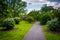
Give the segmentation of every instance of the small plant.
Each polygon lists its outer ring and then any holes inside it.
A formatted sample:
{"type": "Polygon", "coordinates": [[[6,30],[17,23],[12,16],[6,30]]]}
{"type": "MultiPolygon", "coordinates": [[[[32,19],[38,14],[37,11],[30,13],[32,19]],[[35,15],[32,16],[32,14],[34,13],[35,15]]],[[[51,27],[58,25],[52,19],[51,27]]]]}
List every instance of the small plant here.
{"type": "Polygon", "coordinates": [[[55,31],[60,31],[60,27],[59,22],[57,18],[56,18],[52,20],[47,22],[47,27],[50,29],[48,30],[55,31]]]}
{"type": "Polygon", "coordinates": [[[19,24],[20,20],[20,18],[18,17],[16,17],[14,18],[15,24],[19,24]]]}
{"type": "Polygon", "coordinates": [[[4,20],[2,24],[2,27],[6,28],[7,30],[15,28],[14,27],[14,25],[15,23],[13,18],[8,18],[4,20]]]}

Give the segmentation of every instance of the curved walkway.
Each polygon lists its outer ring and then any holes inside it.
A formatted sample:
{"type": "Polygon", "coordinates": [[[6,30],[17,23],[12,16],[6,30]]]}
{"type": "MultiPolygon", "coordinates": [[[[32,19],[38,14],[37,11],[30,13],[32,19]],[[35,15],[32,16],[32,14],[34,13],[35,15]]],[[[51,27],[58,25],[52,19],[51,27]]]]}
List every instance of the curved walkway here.
{"type": "Polygon", "coordinates": [[[27,34],[25,35],[23,40],[46,40],[43,33],[42,29],[39,23],[40,22],[35,22],[35,23],[27,34]]]}

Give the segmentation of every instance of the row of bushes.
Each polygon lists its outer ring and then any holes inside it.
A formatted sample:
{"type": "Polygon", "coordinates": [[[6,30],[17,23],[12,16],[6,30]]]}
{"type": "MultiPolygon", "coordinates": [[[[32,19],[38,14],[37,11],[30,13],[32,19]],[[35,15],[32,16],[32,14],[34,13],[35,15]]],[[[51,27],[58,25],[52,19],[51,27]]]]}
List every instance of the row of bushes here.
{"type": "Polygon", "coordinates": [[[35,21],[33,17],[28,15],[26,16],[22,16],[21,19],[26,21],[30,23],[34,22],[35,21]]]}
{"type": "Polygon", "coordinates": [[[4,20],[1,24],[2,27],[8,30],[13,29],[15,25],[15,24],[19,24],[20,18],[18,17],[14,17],[16,18],[8,18],[4,20]]]}
{"type": "MultiPolygon", "coordinates": [[[[40,19],[40,24],[43,25],[47,25],[48,29],[51,31],[53,31],[60,32],[60,21],[58,17],[53,18],[53,16],[51,16],[53,13],[49,15],[46,13],[45,14],[41,14],[40,19]]],[[[59,14],[58,13],[58,15],[59,15],[59,14]]]]}

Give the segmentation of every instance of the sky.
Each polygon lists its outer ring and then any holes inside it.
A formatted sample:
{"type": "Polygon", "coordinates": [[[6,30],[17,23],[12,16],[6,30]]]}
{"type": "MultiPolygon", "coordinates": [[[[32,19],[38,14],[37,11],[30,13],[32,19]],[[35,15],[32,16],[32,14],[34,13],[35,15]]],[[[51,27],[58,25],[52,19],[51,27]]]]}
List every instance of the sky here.
{"type": "Polygon", "coordinates": [[[26,8],[28,11],[29,12],[33,10],[40,10],[42,6],[46,5],[49,6],[54,6],[52,7],[56,8],[60,7],[60,0],[21,0],[27,2],[27,7],[26,8]]]}

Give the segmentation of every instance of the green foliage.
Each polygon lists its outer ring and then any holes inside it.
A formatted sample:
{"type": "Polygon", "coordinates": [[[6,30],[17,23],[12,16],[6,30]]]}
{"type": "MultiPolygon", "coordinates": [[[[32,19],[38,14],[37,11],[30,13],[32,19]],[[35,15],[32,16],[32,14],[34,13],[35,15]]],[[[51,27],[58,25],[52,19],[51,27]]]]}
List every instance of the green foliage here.
{"type": "Polygon", "coordinates": [[[20,18],[18,17],[16,17],[14,18],[15,24],[19,24],[20,20],[20,18]]]}
{"type": "Polygon", "coordinates": [[[2,27],[6,28],[7,30],[15,28],[14,27],[14,25],[15,23],[13,18],[8,18],[4,20],[2,24],[2,27]]]}
{"type": "Polygon", "coordinates": [[[41,12],[51,12],[54,8],[51,6],[44,6],[41,8],[41,12]]]}
{"type": "Polygon", "coordinates": [[[44,25],[48,22],[47,21],[51,20],[50,16],[46,14],[42,15],[41,13],[40,22],[43,26],[44,25]]]}
{"type": "Polygon", "coordinates": [[[25,12],[25,9],[23,8],[25,8],[27,3],[22,1],[23,0],[0,0],[0,25],[6,18],[11,17],[11,18],[14,17],[19,16],[19,13],[21,13],[25,12]]]}
{"type": "Polygon", "coordinates": [[[47,27],[48,25],[49,30],[54,31],[60,31],[60,27],[59,23],[58,18],[56,18],[52,20],[47,22],[47,27]]]}
{"type": "Polygon", "coordinates": [[[34,11],[31,11],[28,15],[32,17],[36,20],[38,20],[38,16],[39,14],[40,16],[39,11],[32,10],[34,11]]]}
{"type": "Polygon", "coordinates": [[[52,13],[55,15],[55,19],[57,17],[60,24],[60,10],[56,9],[54,9],[52,13]]]}
{"type": "Polygon", "coordinates": [[[9,14],[7,10],[8,7],[5,1],[6,0],[0,0],[0,23],[6,18],[7,18],[9,14]]]}
{"type": "Polygon", "coordinates": [[[8,0],[10,1],[7,0],[6,1],[8,5],[8,11],[12,13],[13,17],[19,16],[19,12],[20,13],[24,12],[24,8],[25,8],[27,3],[22,1],[23,0],[8,0]]]}
{"type": "Polygon", "coordinates": [[[4,0],[0,0],[0,17],[4,17],[8,16],[7,11],[7,7],[8,7],[4,0]]]}
{"type": "Polygon", "coordinates": [[[54,16],[60,18],[60,10],[56,9],[54,9],[52,13],[56,15],[54,16]]]}
{"type": "Polygon", "coordinates": [[[30,16],[28,16],[28,18],[27,16],[25,20],[29,22],[30,23],[34,22],[34,18],[30,16]]]}

